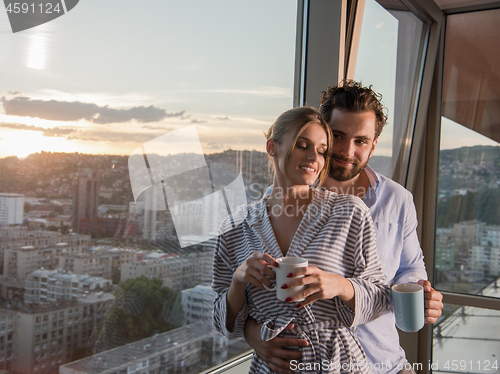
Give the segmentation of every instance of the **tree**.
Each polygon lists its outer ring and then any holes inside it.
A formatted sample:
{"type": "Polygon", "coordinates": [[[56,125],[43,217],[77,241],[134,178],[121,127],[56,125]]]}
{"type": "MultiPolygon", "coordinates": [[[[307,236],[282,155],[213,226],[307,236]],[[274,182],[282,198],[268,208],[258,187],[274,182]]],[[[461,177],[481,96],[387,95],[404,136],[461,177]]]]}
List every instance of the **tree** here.
{"type": "Polygon", "coordinates": [[[180,301],[180,293],[165,286],[161,279],[142,276],[134,279],[130,279],[120,283],[119,287],[115,292],[115,304],[110,310],[104,322],[104,331],[101,335],[104,339],[105,349],[109,349],[143,339],[181,326],[183,317],[182,308],[180,301]]]}

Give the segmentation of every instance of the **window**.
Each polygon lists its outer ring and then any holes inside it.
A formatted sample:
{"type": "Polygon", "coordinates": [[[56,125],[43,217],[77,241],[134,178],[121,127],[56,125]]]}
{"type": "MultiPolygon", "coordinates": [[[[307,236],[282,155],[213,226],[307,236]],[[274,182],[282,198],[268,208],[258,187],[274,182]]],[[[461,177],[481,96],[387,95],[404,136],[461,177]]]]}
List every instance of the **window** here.
{"type": "Polygon", "coordinates": [[[499,61],[495,54],[500,46],[500,30],[495,26],[500,15],[499,9],[453,14],[447,17],[445,38],[441,133],[435,261],[435,282],[437,288],[448,293],[453,299],[468,305],[445,304],[444,315],[433,328],[433,370],[450,371],[458,373],[496,371],[500,364],[497,357],[500,346],[495,332],[500,328],[498,310],[486,309],[484,305],[497,305],[500,301],[499,283],[500,273],[500,186],[500,163],[498,122],[496,118],[499,112],[500,92],[497,87],[500,82],[499,61]],[[472,299],[466,295],[480,296],[472,299]]]}
{"type": "MultiPolygon", "coordinates": [[[[145,193],[135,201],[130,183],[128,158],[135,150],[167,133],[196,126],[201,152],[214,162],[219,158],[231,164],[234,170],[242,173],[246,191],[256,200],[269,183],[267,177],[268,163],[262,134],[282,112],[292,107],[296,37],[297,2],[288,0],[237,2],[226,0],[216,3],[197,0],[182,2],[170,0],[151,4],[147,12],[114,0],[98,6],[108,14],[115,6],[123,9],[110,22],[97,17],[92,29],[88,27],[88,14],[81,2],[72,9],[71,21],[65,16],[15,35],[0,33],[0,66],[10,73],[0,83],[0,91],[12,95],[2,100],[0,139],[0,160],[16,156],[23,165],[20,177],[32,188],[25,196],[41,196],[64,205],[60,216],[66,233],[70,230],[75,234],[65,236],[69,253],[76,247],[73,266],[94,268],[97,263],[79,259],[90,252],[90,230],[95,238],[104,238],[102,252],[137,242],[144,255],[152,254],[168,241],[183,259],[190,250],[182,249],[170,213],[153,209],[145,193]],[[83,189],[90,185],[82,206],[93,206],[93,199],[98,199],[91,223],[81,216],[73,227],[75,193],[80,179],[83,189]],[[14,113],[12,105],[25,97],[31,104],[40,103],[50,114],[14,113]],[[70,118],[59,117],[62,112],[47,108],[52,104],[72,107],[70,118]],[[101,165],[105,170],[97,185],[84,169],[101,170],[101,165]],[[98,111],[80,118],[79,104],[98,111]],[[30,154],[38,160],[32,165],[24,164],[30,154]],[[93,58],[93,54],[108,56],[99,63],[93,58]],[[107,206],[108,212],[97,211],[97,206],[107,206]],[[66,172],[58,168],[61,163],[69,166],[66,172]]],[[[83,333],[86,339],[91,331],[100,337],[98,329],[112,305],[108,304],[105,292],[95,308],[80,306],[82,315],[73,304],[65,310],[46,312],[52,322],[50,337],[64,340],[66,331],[60,328],[76,327],[77,314],[86,322],[100,318],[101,322],[86,325],[83,333]],[[62,319],[71,317],[66,325],[62,319]]],[[[206,258],[196,259],[196,265],[179,270],[175,278],[167,279],[168,271],[164,272],[164,284],[176,292],[210,281],[214,241],[198,240],[191,245],[193,250],[206,253],[206,258]]],[[[116,265],[126,267],[136,263],[137,251],[133,248],[108,255],[114,287],[119,287],[121,274],[116,265]]],[[[217,223],[188,225],[187,237],[211,235],[217,223]]],[[[206,365],[216,365],[226,357],[227,347],[223,343],[220,355],[206,365]]],[[[173,154],[185,153],[187,148],[175,143],[176,149],[168,150],[173,154]]],[[[41,299],[52,299],[61,294],[55,288],[41,299]]],[[[3,187],[15,192],[16,186],[13,181],[3,187]]],[[[50,281],[47,276],[40,279],[46,290],[50,281]]],[[[170,305],[165,305],[169,315],[177,315],[170,305]]],[[[50,249],[51,236],[42,229],[50,249]]],[[[181,328],[183,316],[179,316],[176,327],[181,328]]],[[[43,261],[55,254],[43,253],[43,261]]],[[[71,274],[69,286],[77,286],[71,274]]],[[[96,296],[90,291],[86,301],[96,296]]],[[[201,372],[207,368],[189,368],[201,372]]],[[[195,180],[201,180],[198,175],[190,175],[195,180]]],[[[73,349],[81,341],[72,342],[73,349]]],[[[27,337],[15,336],[22,341],[27,337]]]]}
{"type": "Polygon", "coordinates": [[[425,42],[426,36],[424,23],[411,12],[403,10],[385,10],[376,0],[366,0],[363,14],[361,32],[354,35],[353,49],[357,54],[354,74],[350,71],[356,81],[360,81],[365,85],[373,85],[374,90],[382,94],[384,106],[388,109],[388,122],[379,138],[375,154],[370,160],[370,165],[377,171],[392,178],[398,163],[405,165],[408,161],[409,150],[408,145],[412,135],[416,104],[416,98],[413,93],[413,88],[421,78],[422,58],[421,45],[425,42]]]}

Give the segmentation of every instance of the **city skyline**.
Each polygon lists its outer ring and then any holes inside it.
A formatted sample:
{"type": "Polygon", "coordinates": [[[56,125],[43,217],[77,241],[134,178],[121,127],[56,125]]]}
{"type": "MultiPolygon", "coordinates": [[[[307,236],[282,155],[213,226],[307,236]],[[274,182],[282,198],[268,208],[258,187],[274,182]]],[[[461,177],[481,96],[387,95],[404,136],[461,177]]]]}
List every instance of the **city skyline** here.
{"type": "MultiPolygon", "coordinates": [[[[6,12],[0,12],[0,66],[5,71],[0,88],[0,158],[11,156],[23,157],[42,151],[94,154],[129,155],[142,144],[170,132],[193,125],[197,127],[204,153],[209,154],[228,149],[264,151],[265,139],[263,135],[280,113],[292,107],[294,71],[296,3],[281,0],[270,3],[248,4],[225,1],[214,4],[193,1],[184,3],[170,2],[151,4],[149,9],[135,9],[132,1],[119,2],[123,10],[111,29],[104,14],[112,14],[116,3],[81,2],[74,11],[43,25],[12,35],[6,12]],[[89,17],[95,21],[92,28],[86,27],[89,17]],[[102,15],[96,14],[97,8],[103,11],[102,15]],[[276,21],[277,16],[281,21],[278,28],[276,21]]],[[[355,77],[383,92],[390,115],[393,110],[394,94],[388,66],[395,62],[394,33],[397,28],[397,20],[377,5],[369,3],[371,13],[376,11],[380,20],[367,19],[366,27],[381,41],[388,40],[377,46],[366,45],[368,55],[387,48],[382,60],[374,67],[382,72],[378,78],[372,74],[373,62],[358,61],[355,77]]],[[[493,145],[489,138],[478,139],[472,144],[467,128],[447,130],[451,122],[443,118],[443,149],[478,144],[493,145]]],[[[376,155],[391,156],[392,125],[390,122],[377,146],[376,155]]],[[[171,153],[183,152],[180,147],[171,153]]],[[[325,87],[336,82],[325,82],[325,87]]]]}

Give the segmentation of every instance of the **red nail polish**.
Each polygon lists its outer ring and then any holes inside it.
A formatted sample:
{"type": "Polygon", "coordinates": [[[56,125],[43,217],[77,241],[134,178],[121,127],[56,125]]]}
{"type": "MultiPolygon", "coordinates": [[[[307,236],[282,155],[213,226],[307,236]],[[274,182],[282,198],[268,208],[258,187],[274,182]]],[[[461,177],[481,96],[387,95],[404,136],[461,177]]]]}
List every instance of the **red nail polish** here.
{"type": "Polygon", "coordinates": [[[277,267],[279,267],[279,264],[276,262],[274,262],[274,266],[277,267]]]}
{"type": "Polygon", "coordinates": [[[281,289],[287,289],[288,288],[287,284],[283,284],[281,287],[281,289]]]}
{"type": "Polygon", "coordinates": [[[291,302],[292,301],[291,297],[289,297],[285,299],[285,302],[291,302]]]}
{"type": "Polygon", "coordinates": [[[291,272],[287,274],[287,277],[292,277],[293,275],[293,273],[291,272]]]}
{"type": "Polygon", "coordinates": [[[296,308],[300,308],[302,305],[300,303],[296,305],[296,308]]]}

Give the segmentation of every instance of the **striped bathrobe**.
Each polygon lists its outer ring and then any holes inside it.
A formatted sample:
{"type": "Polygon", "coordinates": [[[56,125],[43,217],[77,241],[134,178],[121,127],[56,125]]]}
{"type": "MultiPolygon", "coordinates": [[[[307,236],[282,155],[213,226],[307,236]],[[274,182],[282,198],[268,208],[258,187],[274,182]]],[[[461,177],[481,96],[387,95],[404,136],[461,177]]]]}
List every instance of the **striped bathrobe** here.
{"type": "MultiPolygon", "coordinates": [[[[243,336],[245,319],[250,316],[263,325],[261,332],[262,339],[269,340],[276,336],[306,339],[310,344],[302,349],[303,357],[301,361],[292,363],[291,368],[304,373],[368,373],[364,352],[355,335],[354,327],[377,317],[390,307],[390,295],[388,287],[383,284],[384,277],[379,260],[376,245],[374,228],[368,208],[359,198],[348,195],[341,195],[323,190],[315,189],[315,194],[288,249],[287,256],[300,256],[308,259],[309,264],[327,272],[341,275],[352,283],[355,291],[355,311],[351,309],[338,298],[320,300],[301,308],[295,308],[296,303],[288,303],[278,300],[273,292],[262,290],[251,284],[246,284],[246,302],[237,317],[233,331],[226,330],[226,297],[235,269],[256,251],[265,252],[276,258],[283,257],[272,228],[266,209],[266,198],[247,206],[224,222],[217,242],[214,263],[213,289],[217,294],[214,304],[214,322],[216,329],[230,339],[243,336]],[[282,331],[292,321],[296,327],[290,331],[282,331]],[[236,227],[229,226],[240,221],[244,221],[236,227]]],[[[249,372],[261,374],[273,372],[255,353],[249,372]]]]}

